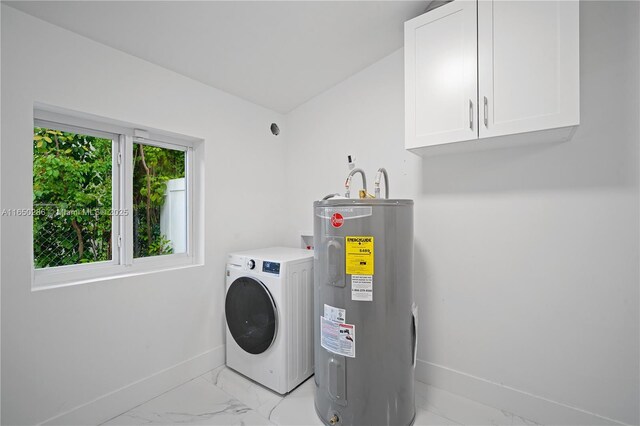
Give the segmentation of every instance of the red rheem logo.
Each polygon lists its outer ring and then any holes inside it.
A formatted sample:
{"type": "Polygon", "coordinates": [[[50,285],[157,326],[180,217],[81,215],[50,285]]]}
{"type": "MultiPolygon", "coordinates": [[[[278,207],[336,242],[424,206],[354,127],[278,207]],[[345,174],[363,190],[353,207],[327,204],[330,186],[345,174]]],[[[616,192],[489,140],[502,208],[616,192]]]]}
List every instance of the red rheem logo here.
{"type": "Polygon", "coordinates": [[[344,217],[339,213],[334,213],[331,217],[330,221],[332,226],[335,228],[340,228],[344,223],[344,217]]]}

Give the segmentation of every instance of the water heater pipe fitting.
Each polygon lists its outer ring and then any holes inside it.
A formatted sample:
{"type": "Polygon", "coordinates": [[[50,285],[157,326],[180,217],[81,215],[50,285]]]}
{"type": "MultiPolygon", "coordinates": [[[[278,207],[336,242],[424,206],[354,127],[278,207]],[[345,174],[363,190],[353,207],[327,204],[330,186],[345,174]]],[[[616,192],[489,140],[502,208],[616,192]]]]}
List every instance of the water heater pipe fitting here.
{"type": "Polygon", "coordinates": [[[380,198],[380,181],[382,176],[384,176],[385,186],[385,199],[389,199],[389,183],[388,174],[385,168],[379,168],[375,177],[374,184],[375,192],[374,190],[375,198],[380,198]]]}
{"type": "Polygon", "coordinates": [[[361,174],[363,183],[363,188],[366,192],[367,188],[366,177],[364,171],[360,168],[354,168],[349,174],[346,179],[345,184],[345,191],[346,189],[345,196],[346,198],[350,198],[350,187],[352,178],[354,174],[359,173],[361,174]]]}

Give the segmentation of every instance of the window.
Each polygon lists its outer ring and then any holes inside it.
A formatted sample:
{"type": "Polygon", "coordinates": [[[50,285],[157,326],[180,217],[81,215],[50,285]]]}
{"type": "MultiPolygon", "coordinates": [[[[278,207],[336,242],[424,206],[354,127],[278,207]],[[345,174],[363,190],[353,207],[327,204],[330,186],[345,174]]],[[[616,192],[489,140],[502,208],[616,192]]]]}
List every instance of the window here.
{"type": "Polygon", "coordinates": [[[201,141],[160,131],[139,130],[129,126],[59,114],[55,112],[36,110],[34,114],[33,149],[33,249],[34,287],[48,287],[189,265],[197,262],[196,251],[198,243],[194,237],[194,212],[202,205],[191,196],[200,179],[193,174],[194,154],[201,141]]]}
{"type": "Polygon", "coordinates": [[[186,253],[186,235],[187,229],[186,216],[187,210],[185,176],[185,151],[135,143],[133,147],[134,164],[133,169],[133,220],[134,244],[133,257],[137,258],[176,253],[186,253]]]}
{"type": "Polygon", "coordinates": [[[92,136],[85,133],[63,131],[48,127],[34,127],[33,146],[33,205],[34,209],[33,230],[33,245],[34,265],[36,269],[68,265],[98,262],[112,260],[113,226],[110,213],[112,206],[112,155],[115,136],[92,136]]]}

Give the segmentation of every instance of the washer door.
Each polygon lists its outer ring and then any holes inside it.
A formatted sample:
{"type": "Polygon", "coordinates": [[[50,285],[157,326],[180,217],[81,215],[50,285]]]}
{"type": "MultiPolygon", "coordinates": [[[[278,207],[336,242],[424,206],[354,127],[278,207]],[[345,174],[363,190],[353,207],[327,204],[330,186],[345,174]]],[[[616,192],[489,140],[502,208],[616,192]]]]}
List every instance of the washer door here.
{"type": "Polygon", "coordinates": [[[240,277],[231,284],[227,292],[225,304],[225,314],[228,328],[236,343],[245,351],[252,354],[260,354],[267,350],[275,340],[276,332],[277,313],[274,301],[270,293],[263,283],[253,278],[247,277],[240,277]]]}

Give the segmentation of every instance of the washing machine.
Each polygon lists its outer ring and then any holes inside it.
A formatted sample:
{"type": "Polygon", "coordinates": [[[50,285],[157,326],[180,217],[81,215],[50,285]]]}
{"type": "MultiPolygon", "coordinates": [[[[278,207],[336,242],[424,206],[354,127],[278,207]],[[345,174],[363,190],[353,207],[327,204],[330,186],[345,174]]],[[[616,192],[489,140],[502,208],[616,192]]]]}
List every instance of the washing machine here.
{"type": "Polygon", "coordinates": [[[226,328],[226,362],[227,366],[247,377],[281,394],[286,394],[313,374],[314,369],[313,348],[314,343],[313,328],[313,252],[308,250],[278,247],[229,254],[226,269],[226,289],[225,306],[226,328]]]}

